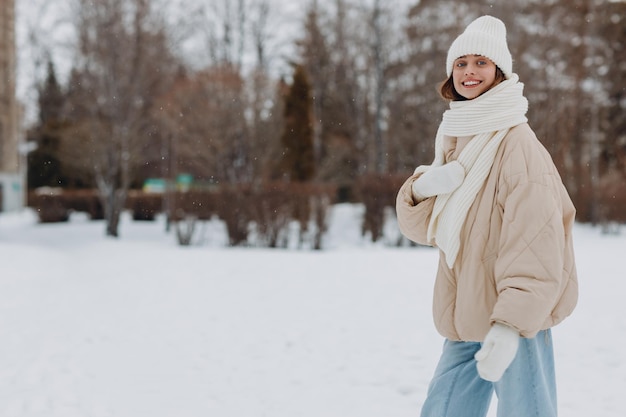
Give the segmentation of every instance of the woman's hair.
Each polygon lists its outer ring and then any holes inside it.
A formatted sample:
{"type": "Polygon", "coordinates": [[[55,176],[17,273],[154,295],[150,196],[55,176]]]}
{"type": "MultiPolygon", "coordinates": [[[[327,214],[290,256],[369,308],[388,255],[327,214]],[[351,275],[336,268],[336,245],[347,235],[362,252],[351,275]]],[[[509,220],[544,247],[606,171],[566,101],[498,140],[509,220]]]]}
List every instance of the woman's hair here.
{"type": "MultiPolygon", "coordinates": [[[[439,93],[442,98],[448,101],[463,101],[467,99],[458,93],[454,87],[453,78],[452,73],[445,81],[441,82],[438,88],[439,93]]],[[[490,87],[493,87],[498,84],[505,80],[506,78],[503,72],[500,68],[496,66],[496,72],[494,84],[490,87]]]]}

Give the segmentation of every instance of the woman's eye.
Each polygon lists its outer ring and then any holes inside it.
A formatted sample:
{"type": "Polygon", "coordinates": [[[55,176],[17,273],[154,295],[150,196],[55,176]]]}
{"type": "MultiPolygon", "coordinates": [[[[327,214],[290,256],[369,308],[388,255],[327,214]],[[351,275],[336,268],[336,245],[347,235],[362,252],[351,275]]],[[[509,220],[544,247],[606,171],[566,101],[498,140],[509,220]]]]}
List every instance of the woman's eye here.
{"type": "Polygon", "coordinates": [[[487,63],[487,62],[483,60],[479,60],[481,61],[478,61],[478,65],[486,65],[487,63]]]}
{"type": "Polygon", "coordinates": [[[465,66],[465,63],[463,62],[459,62],[455,65],[458,67],[462,67],[465,66]]]}

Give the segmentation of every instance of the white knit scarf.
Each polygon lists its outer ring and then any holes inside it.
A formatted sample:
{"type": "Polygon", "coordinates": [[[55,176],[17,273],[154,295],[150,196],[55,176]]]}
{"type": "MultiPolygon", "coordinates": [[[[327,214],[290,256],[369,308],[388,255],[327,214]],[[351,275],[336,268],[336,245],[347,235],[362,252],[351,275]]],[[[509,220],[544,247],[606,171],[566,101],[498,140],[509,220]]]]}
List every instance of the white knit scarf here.
{"type": "Polygon", "coordinates": [[[437,195],[428,229],[428,241],[436,245],[444,252],[447,265],[452,269],[460,248],[460,232],[470,207],[491,170],[499,145],[511,127],[527,122],[526,114],[528,107],[527,99],[523,95],[523,85],[515,73],[510,78],[502,82],[477,98],[465,101],[454,101],[450,103],[450,109],[445,112],[437,133],[435,144],[435,157],[431,166],[419,166],[414,173],[425,172],[431,167],[439,166],[445,163],[443,136],[458,137],[473,136],[469,142],[461,152],[457,160],[465,169],[466,174],[464,182],[453,193],[437,195]]]}

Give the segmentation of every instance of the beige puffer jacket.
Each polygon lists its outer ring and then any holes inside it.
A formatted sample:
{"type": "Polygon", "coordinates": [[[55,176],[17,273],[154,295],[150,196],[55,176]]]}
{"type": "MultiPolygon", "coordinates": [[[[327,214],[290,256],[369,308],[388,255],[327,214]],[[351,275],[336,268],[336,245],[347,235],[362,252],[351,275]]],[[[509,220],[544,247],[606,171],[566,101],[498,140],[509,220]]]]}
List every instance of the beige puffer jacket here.
{"type": "MultiPolygon", "coordinates": [[[[499,147],[492,169],[470,208],[460,236],[461,248],[453,268],[448,267],[441,251],[434,292],[433,311],[436,329],[449,340],[483,341],[492,323],[499,322],[515,327],[523,337],[533,338],[538,331],[552,327],[571,314],[577,302],[578,286],[573,249],[572,232],[575,216],[575,209],[548,152],[538,140],[528,124],[521,124],[511,129],[499,147]]],[[[418,243],[427,244],[427,231],[435,197],[416,203],[411,194],[411,187],[418,174],[407,179],[398,194],[396,205],[399,227],[405,236],[418,243]]],[[[457,152],[447,152],[448,163],[457,152]]]]}

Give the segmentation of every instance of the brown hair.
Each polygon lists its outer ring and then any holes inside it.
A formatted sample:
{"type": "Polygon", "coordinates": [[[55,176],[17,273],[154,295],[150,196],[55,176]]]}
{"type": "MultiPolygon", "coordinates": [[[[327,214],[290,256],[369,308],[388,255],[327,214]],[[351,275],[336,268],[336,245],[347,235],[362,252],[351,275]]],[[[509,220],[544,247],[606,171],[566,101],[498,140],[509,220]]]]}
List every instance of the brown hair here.
{"type": "MultiPolygon", "coordinates": [[[[444,99],[448,101],[463,101],[467,99],[458,93],[454,87],[453,78],[452,73],[449,78],[439,84],[438,89],[440,96],[444,99]]],[[[505,80],[506,78],[504,74],[500,68],[496,66],[496,72],[494,84],[491,87],[491,88],[505,80]]]]}

